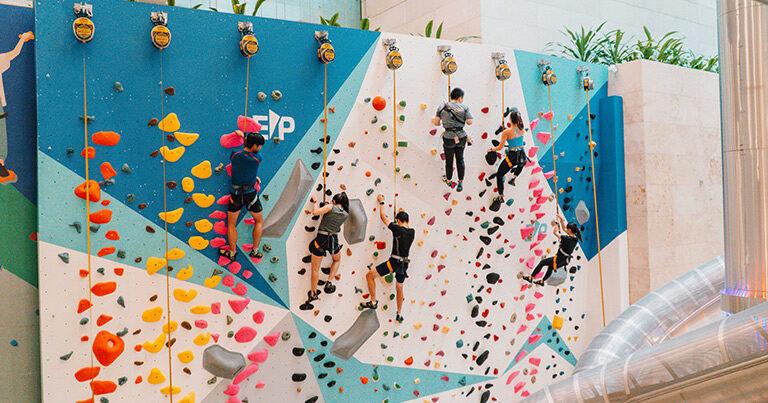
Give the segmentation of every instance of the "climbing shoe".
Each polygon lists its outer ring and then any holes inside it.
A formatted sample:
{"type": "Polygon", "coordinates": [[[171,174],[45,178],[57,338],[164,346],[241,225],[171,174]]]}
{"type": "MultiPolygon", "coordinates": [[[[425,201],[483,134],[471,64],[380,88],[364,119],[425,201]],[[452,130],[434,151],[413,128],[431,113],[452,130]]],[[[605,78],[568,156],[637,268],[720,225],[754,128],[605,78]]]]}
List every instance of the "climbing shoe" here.
{"type": "Polygon", "coordinates": [[[237,252],[233,252],[229,250],[221,249],[219,249],[219,255],[224,257],[230,260],[235,261],[236,259],[237,252]]]}
{"type": "Polygon", "coordinates": [[[313,293],[310,289],[307,294],[308,296],[308,298],[307,303],[311,303],[310,302],[319,300],[320,291],[318,290],[317,290],[313,293]]]}
{"type": "Polygon", "coordinates": [[[7,170],[8,175],[4,176],[0,175],[0,184],[11,184],[17,182],[17,176],[14,171],[10,170],[7,170]]]}
{"type": "Polygon", "coordinates": [[[337,287],[330,282],[326,282],[324,285],[324,292],[327,294],[331,294],[335,292],[337,287]]]}
{"type": "Polygon", "coordinates": [[[454,184],[453,184],[452,180],[448,179],[444,174],[441,179],[448,187],[453,188],[454,184]]]}
{"type": "Polygon", "coordinates": [[[360,309],[370,309],[374,310],[377,309],[378,303],[378,301],[374,302],[368,301],[364,302],[361,302],[359,306],[360,309]]]}
{"type": "Polygon", "coordinates": [[[261,259],[263,258],[263,254],[259,251],[256,249],[254,249],[249,252],[249,256],[252,258],[261,259]]]}
{"type": "Polygon", "coordinates": [[[461,192],[463,189],[463,181],[459,181],[456,187],[457,192],[461,192]]]}
{"type": "Polygon", "coordinates": [[[397,312],[395,320],[399,323],[402,323],[404,320],[404,318],[398,313],[397,312]]]}
{"type": "Polygon", "coordinates": [[[541,280],[537,281],[531,281],[532,283],[540,286],[544,286],[544,280],[541,280]]]}
{"type": "Polygon", "coordinates": [[[493,199],[493,200],[489,208],[491,211],[495,212],[499,211],[500,207],[504,200],[502,196],[498,196],[493,199]]]}
{"type": "Polygon", "coordinates": [[[303,311],[307,311],[313,309],[314,307],[314,305],[309,302],[305,302],[299,306],[299,309],[303,311]]]}
{"type": "Polygon", "coordinates": [[[515,184],[516,178],[517,177],[512,177],[508,182],[509,185],[513,186],[517,185],[515,184]]]}

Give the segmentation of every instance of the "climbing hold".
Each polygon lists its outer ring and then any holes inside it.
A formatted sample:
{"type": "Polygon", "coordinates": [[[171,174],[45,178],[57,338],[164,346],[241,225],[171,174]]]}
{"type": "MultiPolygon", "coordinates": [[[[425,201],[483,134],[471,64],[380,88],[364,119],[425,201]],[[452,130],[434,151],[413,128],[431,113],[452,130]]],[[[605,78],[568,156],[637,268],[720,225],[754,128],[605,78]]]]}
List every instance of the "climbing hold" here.
{"type": "Polygon", "coordinates": [[[563,319],[562,317],[558,315],[554,315],[552,321],[552,326],[554,329],[561,330],[562,328],[563,323],[563,319]]]}
{"type": "Polygon", "coordinates": [[[263,339],[266,343],[272,347],[274,347],[277,343],[277,342],[280,337],[280,332],[273,332],[263,337],[263,339]]]}
{"type": "Polygon", "coordinates": [[[90,384],[91,389],[94,395],[99,395],[112,393],[117,389],[117,385],[112,381],[92,380],[90,384]]]}
{"type": "Polygon", "coordinates": [[[158,128],[164,132],[177,132],[180,128],[180,123],[176,114],[174,113],[170,113],[158,123],[158,128]]]}
{"type": "Polygon", "coordinates": [[[208,288],[214,288],[220,283],[222,278],[218,275],[214,275],[204,280],[204,285],[208,288]]]}
{"type": "Polygon", "coordinates": [[[68,252],[62,252],[64,253],[59,253],[58,256],[63,262],[68,264],[70,259],[69,254],[68,252]]]}
{"type": "Polygon", "coordinates": [[[257,324],[259,324],[263,323],[265,317],[265,313],[263,311],[259,310],[260,311],[255,312],[252,316],[253,321],[257,324]]]}
{"type": "Polygon", "coordinates": [[[198,207],[203,208],[207,208],[213,205],[216,200],[215,195],[206,195],[202,193],[194,193],[192,196],[193,201],[198,207]]]}
{"type": "Polygon", "coordinates": [[[128,174],[132,173],[132,169],[130,167],[127,163],[124,163],[121,167],[121,171],[127,174],[128,174]]]}
{"type": "Polygon", "coordinates": [[[172,86],[168,87],[167,86],[164,90],[164,93],[170,96],[174,96],[175,94],[175,88],[172,86]]]}
{"type": "Polygon", "coordinates": [[[243,312],[249,303],[250,299],[245,298],[247,299],[233,300],[228,300],[228,302],[232,310],[237,314],[239,314],[243,312]]]}
{"type": "Polygon", "coordinates": [[[158,306],[145,310],[142,314],[142,320],[145,322],[158,322],[162,318],[163,312],[162,307],[158,306]]]}
{"type": "Polygon", "coordinates": [[[97,367],[85,367],[80,369],[76,371],[74,375],[77,381],[82,382],[88,381],[94,379],[100,373],[101,367],[95,366],[97,367]]]}
{"type": "Polygon", "coordinates": [[[120,140],[120,134],[110,131],[99,131],[92,134],[92,140],[94,144],[102,146],[114,146],[118,144],[120,140]]]}
{"type": "Polygon", "coordinates": [[[584,225],[590,218],[590,213],[584,201],[580,200],[575,209],[575,213],[577,221],[580,225],[584,225]]]}
{"type": "Polygon", "coordinates": [[[101,330],[95,335],[93,340],[92,351],[95,357],[101,365],[108,366],[114,362],[122,353],[124,350],[124,341],[120,337],[105,330],[101,330]]]}
{"type": "Polygon", "coordinates": [[[169,260],[178,260],[184,257],[186,253],[182,250],[178,248],[171,248],[166,254],[166,259],[169,260]]]}
{"type": "Polygon", "coordinates": [[[86,153],[88,159],[92,159],[96,157],[95,156],[96,152],[94,148],[90,146],[88,146],[81,151],[81,155],[82,157],[86,157],[86,153]]]}
{"type": "Polygon", "coordinates": [[[195,186],[194,181],[192,178],[188,177],[184,177],[181,182],[183,191],[189,193],[193,191],[195,186]]]}
{"type": "Polygon", "coordinates": [[[191,170],[191,174],[196,177],[200,179],[206,179],[212,176],[212,169],[210,161],[206,160],[194,166],[191,170]]]}
{"type": "Polygon", "coordinates": [[[188,243],[193,249],[198,250],[202,250],[208,247],[209,243],[209,241],[204,238],[200,236],[193,236],[188,239],[188,243]]]}
{"type": "Polygon", "coordinates": [[[246,343],[251,341],[255,338],[257,334],[256,330],[248,326],[244,326],[235,333],[234,337],[237,342],[242,343],[246,343]]]}
{"type": "Polygon", "coordinates": [[[178,323],[175,321],[171,321],[163,324],[162,328],[162,332],[166,334],[170,334],[175,331],[176,331],[178,327],[178,323]]]}
{"type": "Polygon", "coordinates": [[[113,84],[113,87],[114,91],[119,93],[124,91],[124,88],[121,82],[117,81],[113,84]]]}
{"type": "Polygon", "coordinates": [[[162,333],[153,341],[146,341],[142,344],[142,348],[147,351],[151,353],[156,353],[160,351],[163,347],[166,339],[166,333],[162,333]]]}
{"type": "Polygon", "coordinates": [[[257,98],[260,102],[264,102],[265,101],[267,96],[264,92],[261,91],[257,93],[257,98]]]}
{"type": "Polygon", "coordinates": [[[377,96],[373,98],[372,103],[373,108],[378,111],[382,111],[386,106],[386,101],[383,97],[379,96],[377,96]]]}
{"type": "Polygon", "coordinates": [[[540,143],[546,144],[549,142],[551,135],[550,133],[546,132],[538,132],[536,135],[536,136],[540,143]]]}
{"type": "Polygon", "coordinates": [[[184,208],[181,207],[174,210],[163,212],[158,213],[159,218],[165,221],[170,224],[173,224],[179,221],[183,214],[184,208]]]}
{"type": "Polygon", "coordinates": [[[190,350],[186,350],[181,352],[177,355],[178,358],[181,362],[186,364],[191,362],[194,358],[194,353],[190,350]]]}
{"type": "Polygon", "coordinates": [[[91,288],[91,292],[95,295],[101,297],[110,294],[116,290],[117,286],[116,282],[112,281],[106,282],[101,282],[94,284],[91,288]]]}
{"type": "Polygon", "coordinates": [[[181,302],[188,303],[197,296],[198,292],[194,289],[185,290],[180,288],[176,288],[173,292],[173,295],[175,299],[181,302]]]}
{"type": "Polygon", "coordinates": [[[165,381],[166,378],[164,374],[157,367],[153,368],[152,368],[147,378],[147,382],[154,385],[160,384],[165,381]]]}
{"type": "Polygon", "coordinates": [[[176,278],[183,281],[188,279],[192,277],[193,273],[193,267],[190,265],[186,267],[179,270],[176,275],[176,278]]]}
{"type": "Polygon", "coordinates": [[[273,90],[271,93],[271,96],[273,100],[278,101],[282,98],[283,95],[282,95],[281,91],[277,90],[273,90]]]}
{"type": "Polygon", "coordinates": [[[160,389],[160,391],[163,395],[168,396],[169,394],[171,395],[175,395],[181,392],[181,387],[177,386],[175,386],[171,387],[170,385],[166,385],[160,389]]]}
{"type": "Polygon", "coordinates": [[[103,162],[100,166],[100,172],[104,180],[108,180],[112,178],[117,174],[115,170],[109,162],[103,162]]]}
{"type": "Polygon", "coordinates": [[[102,209],[90,214],[90,222],[97,224],[105,224],[111,221],[112,215],[112,211],[107,209],[102,209]]]}
{"type": "Polygon", "coordinates": [[[160,153],[166,161],[171,162],[177,162],[183,155],[185,151],[185,146],[180,146],[170,150],[167,146],[162,146],[159,150],[160,153]]]}
{"type": "Polygon", "coordinates": [[[213,225],[209,220],[205,219],[201,219],[194,222],[194,226],[197,231],[201,233],[206,233],[210,231],[213,229],[213,225]]]}
{"type": "Polygon", "coordinates": [[[246,361],[241,353],[232,352],[217,344],[215,344],[206,348],[203,352],[203,368],[213,375],[227,379],[231,379],[244,368],[246,367],[246,361]]]}
{"type": "Polygon", "coordinates": [[[157,273],[161,269],[167,265],[167,260],[163,258],[153,257],[148,257],[146,264],[146,271],[151,275],[157,273]]]}
{"type": "Polygon", "coordinates": [[[86,200],[86,182],[88,185],[88,191],[89,193],[88,200],[92,202],[98,202],[100,199],[100,188],[97,182],[92,179],[77,186],[74,190],[74,194],[81,199],[86,200]]]}

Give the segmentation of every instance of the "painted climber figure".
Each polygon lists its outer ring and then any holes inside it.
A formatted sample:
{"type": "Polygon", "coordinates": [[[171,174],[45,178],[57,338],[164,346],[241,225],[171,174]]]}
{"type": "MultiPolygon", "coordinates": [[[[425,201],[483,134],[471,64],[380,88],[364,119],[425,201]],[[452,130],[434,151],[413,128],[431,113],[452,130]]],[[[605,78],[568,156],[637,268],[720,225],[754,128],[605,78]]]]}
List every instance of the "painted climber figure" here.
{"type": "Polygon", "coordinates": [[[498,146],[490,148],[489,152],[497,153],[506,147],[505,155],[500,162],[496,174],[496,178],[498,194],[494,199],[490,207],[491,211],[498,211],[501,204],[505,202],[504,194],[505,180],[505,176],[508,172],[512,174],[510,182],[514,187],[514,180],[519,176],[528,160],[523,147],[523,137],[525,133],[525,128],[520,111],[516,108],[512,108],[509,112],[509,121],[511,126],[502,131],[498,146]]]}
{"type": "Polygon", "coordinates": [[[472,115],[468,107],[463,104],[464,96],[464,91],[459,88],[454,88],[450,94],[450,101],[442,103],[438,108],[435,115],[432,119],[433,125],[438,126],[442,124],[444,131],[442,135],[444,153],[445,157],[445,174],[442,178],[443,182],[453,189],[454,185],[460,193],[463,189],[463,181],[465,173],[464,150],[466,146],[472,144],[470,139],[464,129],[465,125],[472,125],[473,121],[472,115]],[[454,162],[456,166],[458,183],[455,184],[452,180],[453,176],[454,162]]]}
{"type": "Polygon", "coordinates": [[[33,32],[26,32],[19,35],[19,40],[13,49],[5,53],[0,53],[0,184],[16,183],[17,177],[14,171],[7,168],[5,160],[8,156],[7,118],[7,114],[6,110],[7,106],[2,77],[3,73],[10,69],[12,60],[19,56],[23,47],[24,43],[35,39],[33,32]]]}
{"type": "Polygon", "coordinates": [[[581,239],[581,232],[576,223],[567,223],[561,215],[558,215],[557,220],[554,224],[554,235],[559,239],[559,247],[555,257],[549,257],[541,260],[535,268],[530,276],[521,276],[521,278],[531,283],[543,286],[545,281],[552,275],[555,270],[566,267],[569,263],[572,257],[573,252],[581,239]],[[547,270],[542,278],[537,281],[534,279],[545,267],[547,270]]]}
{"type": "Polygon", "coordinates": [[[342,226],[349,217],[349,200],[345,191],[334,195],[329,203],[323,205],[315,202],[312,210],[305,210],[306,215],[321,216],[316,237],[309,243],[309,250],[311,254],[311,286],[308,292],[308,301],[302,308],[312,309],[310,303],[319,299],[320,291],[317,289],[321,263],[326,254],[330,253],[332,257],[332,262],[327,280],[324,285],[324,293],[331,294],[336,291],[336,287],[332,284],[340,264],[342,246],[339,242],[338,236],[342,226]]]}
{"type": "Polygon", "coordinates": [[[237,134],[244,138],[244,146],[242,150],[236,151],[230,155],[231,165],[231,184],[230,199],[227,210],[227,233],[229,250],[220,249],[220,254],[232,260],[236,258],[238,236],[236,226],[241,209],[246,208],[251,214],[255,221],[253,231],[253,248],[248,255],[253,258],[261,259],[264,255],[258,250],[263,230],[263,223],[262,206],[255,186],[259,180],[258,175],[259,166],[263,161],[263,157],[260,151],[265,142],[264,137],[259,133],[260,129],[257,125],[257,130],[253,133],[245,133],[236,129],[237,134]]]}
{"type": "Polygon", "coordinates": [[[366,277],[369,293],[369,301],[360,304],[360,309],[376,309],[378,305],[376,297],[376,278],[379,276],[383,277],[393,273],[396,281],[396,303],[397,307],[396,320],[401,324],[403,320],[402,307],[404,299],[404,283],[407,276],[407,270],[410,262],[409,255],[410,248],[415,238],[415,230],[409,226],[409,215],[401,209],[395,216],[395,222],[391,222],[384,211],[384,195],[378,195],[377,200],[379,204],[380,220],[392,232],[393,244],[390,258],[373,268],[370,265],[366,277]]]}

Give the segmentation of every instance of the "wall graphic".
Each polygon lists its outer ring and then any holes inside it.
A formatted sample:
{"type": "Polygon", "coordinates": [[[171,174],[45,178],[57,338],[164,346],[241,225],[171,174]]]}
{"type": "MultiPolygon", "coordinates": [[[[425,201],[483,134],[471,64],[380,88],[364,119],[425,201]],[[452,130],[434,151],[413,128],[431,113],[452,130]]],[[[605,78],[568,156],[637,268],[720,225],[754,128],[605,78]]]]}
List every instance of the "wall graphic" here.
{"type": "MultiPolygon", "coordinates": [[[[110,401],[181,401],[407,401],[520,399],[571,371],[586,343],[602,325],[592,221],[584,223],[585,240],[576,251],[565,282],[559,286],[534,287],[516,278],[556,248],[551,231],[556,207],[550,177],[549,142],[541,142],[538,133],[547,129],[536,56],[488,46],[451,43],[460,68],[451,83],[464,89],[476,122],[471,128],[474,144],[466,149],[467,175],[462,193],[443,184],[439,133],[429,121],[447,94],[447,78],[440,73],[436,40],[108,0],[93,1],[95,39],[83,45],[71,35],[72,2],[53,0],[39,5],[37,11],[38,149],[43,397],[48,402],[106,397],[110,401]],[[323,65],[317,61],[314,31],[327,28],[337,56],[328,67],[328,189],[360,200],[367,217],[365,241],[344,246],[334,294],[323,294],[310,310],[301,310],[309,285],[308,246],[319,223],[302,213],[310,197],[321,198],[323,162],[323,65]],[[241,216],[239,253],[235,261],[220,257],[217,250],[226,240],[224,197],[231,186],[226,167],[231,150],[221,145],[247,107],[248,115],[260,120],[267,140],[259,173],[264,216],[288,210],[286,231],[263,239],[264,258],[257,262],[248,257],[253,222],[241,216]],[[378,329],[348,361],[331,354],[332,343],[358,319],[358,305],[366,294],[365,267],[382,262],[392,238],[379,220],[375,196],[382,192],[390,204],[397,188],[397,204],[409,212],[416,235],[405,287],[404,322],[394,321],[394,284],[379,280],[378,329]],[[505,85],[506,105],[519,107],[527,123],[538,118],[538,128],[524,137],[531,159],[497,213],[488,209],[496,190],[485,155],[501,119],[501,91],[490,55],[504,50],[513,73],[505,85]],[[149,41],[151,11],[167,11],[173,40],[168,48],[160,52],[149,41]],[[252,21],[261,48],[249,64],[239,51],[237,21],[252,21]],[[395,38],[406,63],[397,72],[397,100],[393,99],[393,75],[384,62],[383,38],[395,38]],[[309,192],[300,193],[295,168],[301,161],[312,184],[309,192]],[[89,223],[83,190],[86,178],[93,180],[89,223]],[[398,131],[398,169],[393,169],[394,125],[398,131]],[[378,95],[387,102],[383,110],[375,111],[370,100],[378,95]],[[124,348],[113,351],[102,343],[107,339],[124,348]]],[[[571,221],[579,200],[592,207],[592,193],[585,175],[587,104],[576,77],[577,62],[552,60],[561,80],[553,89],[562,209],[571,221]]],[[[592,64],[594,131],[600,171],[623,169],[622,151],[601,149],[602,138],[622,138],[621,127],[602,115],[615,114],[605,94],[607,71],[592,64]]],[[[621,225],[603,235],[603,267],[608,270],[626,260],[618,245],[625,230],[621,225]]],[[[622,197],[606,202],[605,211],[624,211],[622,197]]],[[[609,178],[601,185],[623,195],[623,184],[609,178]]]]}

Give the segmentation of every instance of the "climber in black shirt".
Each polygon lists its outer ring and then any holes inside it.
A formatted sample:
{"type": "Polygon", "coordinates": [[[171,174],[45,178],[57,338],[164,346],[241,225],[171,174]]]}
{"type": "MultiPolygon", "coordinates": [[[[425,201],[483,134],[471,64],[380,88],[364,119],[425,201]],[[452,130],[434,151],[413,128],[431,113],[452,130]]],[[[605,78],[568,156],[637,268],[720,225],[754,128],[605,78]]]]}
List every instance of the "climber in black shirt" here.
{"type": "Polygon", "coordinates": [[[404,297],[403,285],[405,280],[408,276],[407,271],[409,263],[409,251],[415,237],[415,230],[409,227],[409,215],[404,211],[399,211],[395,216],[395,222],[391,222],[384,211],[384,195],[380,195],[376,198],[379,204],[380,219],[392,233],[393,237],[393,243],[391,257],[374,268],[370,266],[366,276],[370,301],[365,302],[360,304],[361,309],[376,309],[378,305],[376,297],[376,277],[394,274],[396,282],[397,311],[396,318],[397,322],[402,322],[403,318],[401,314],[404,297]]]}
{"type": "Polygon", "coordinates": [[[560,242],[558,250],[555,257],[546,258],[540,261],[530,276],[522,276],[523,279],[534,284],[543,285],[546,280],[552,275],[555,270],[566,267],[570,261],[573,252],[581,239],[581,232],[575,223],[566,223],[563,217],[558,215],[558,220],[554,224],[554,234],[560,242]],[[547,270],[541,280],[535,281],[534,279],[546,266],[547,270]],[[565,233],[562,235],[563,228],[565,233]]]}

